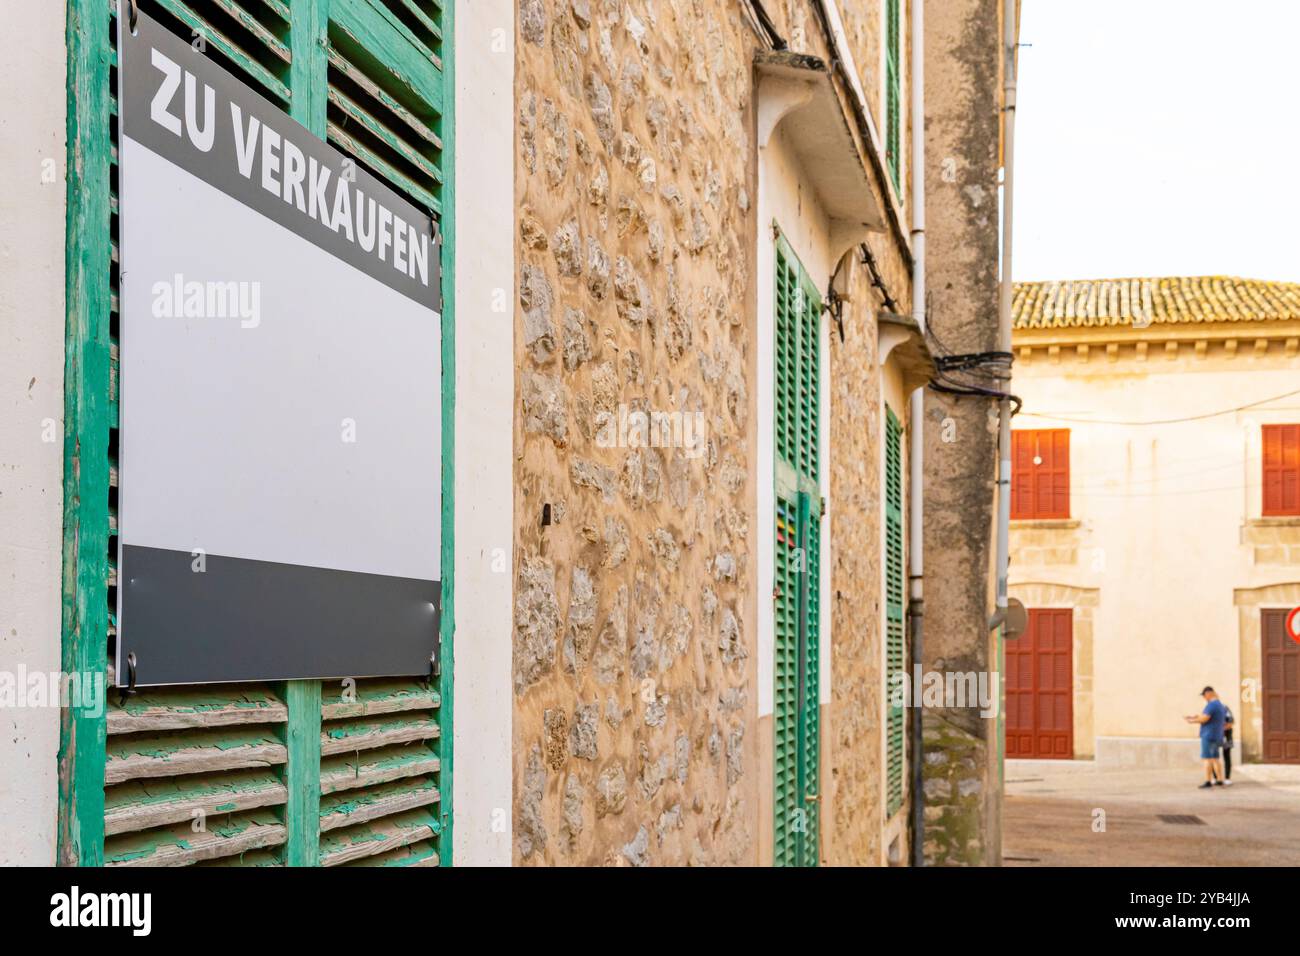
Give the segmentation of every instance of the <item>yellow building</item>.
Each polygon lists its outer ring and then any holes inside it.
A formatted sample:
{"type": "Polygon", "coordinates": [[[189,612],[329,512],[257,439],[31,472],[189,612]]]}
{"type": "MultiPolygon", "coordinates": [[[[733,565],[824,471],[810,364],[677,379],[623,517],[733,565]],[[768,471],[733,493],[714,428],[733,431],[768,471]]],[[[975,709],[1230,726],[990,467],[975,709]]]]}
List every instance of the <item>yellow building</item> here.
{"type": "Polygon", "coordinates": [[[1237,759],[1300,763],[1300,646],[1287,635],[1285,617],[1300,597],[1300,285],[1216,276],[1017,283],[1014,302],[1015,391],[1025,403],[1014,422],[1010,592],[1030,609],[1030,631],[1007,646],[1007,756],[1096,758],[1102,765],[1141,766],[1193,763],[1196,733],[1181,718],[1201,708],[1198,691],[1212,684],[1236,715],[1237,759]]]}

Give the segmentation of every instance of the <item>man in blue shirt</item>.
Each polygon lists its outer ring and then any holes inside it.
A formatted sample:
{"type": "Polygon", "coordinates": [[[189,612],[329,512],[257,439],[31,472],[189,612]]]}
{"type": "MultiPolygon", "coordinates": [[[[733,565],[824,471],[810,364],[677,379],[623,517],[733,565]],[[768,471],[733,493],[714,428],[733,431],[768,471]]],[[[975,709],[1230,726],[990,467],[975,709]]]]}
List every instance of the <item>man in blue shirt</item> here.
{"type": "Polygon", "coordinates": [[[1206,686],[1201,693],[1207,704],[1199,715],[1189,715],[1185,717],[1186,722],[1199,724],[1200,745],[1205,774],[1205,781],[1199,789],[1212,789],[1215,777],[1223,777],[1218,765],[1220,750],[1223,740],[1226,709],[1211,686],[1206,686]]]}

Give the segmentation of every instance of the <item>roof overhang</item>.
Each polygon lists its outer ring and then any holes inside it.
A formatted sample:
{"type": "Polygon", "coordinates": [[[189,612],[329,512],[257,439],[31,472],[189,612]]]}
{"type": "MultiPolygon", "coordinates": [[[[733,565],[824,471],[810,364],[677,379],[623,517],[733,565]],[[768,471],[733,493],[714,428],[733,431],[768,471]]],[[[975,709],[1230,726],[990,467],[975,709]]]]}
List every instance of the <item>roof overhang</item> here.
{"type": "Polygon", "coordinates": [[[832,261],[837,261],[844,251],[864,240],[867,234],[884,230],[885,218],[827,65],[817,57],[785,51],[757,53],[754,66],[758,75],[758,146],[765,149],[778,127],[783,131],[831,223],[832,261]]]}
{"type": "Polygon", "coordinates": [[[893,361],[901,371],[905,391],[910,394],[914,389],[928,384],[936,375],[935,364],[924,335],[914,317],[881,311],[878,316],[879,332],[878,356],[882,367],[889,361],[893,361]]]}

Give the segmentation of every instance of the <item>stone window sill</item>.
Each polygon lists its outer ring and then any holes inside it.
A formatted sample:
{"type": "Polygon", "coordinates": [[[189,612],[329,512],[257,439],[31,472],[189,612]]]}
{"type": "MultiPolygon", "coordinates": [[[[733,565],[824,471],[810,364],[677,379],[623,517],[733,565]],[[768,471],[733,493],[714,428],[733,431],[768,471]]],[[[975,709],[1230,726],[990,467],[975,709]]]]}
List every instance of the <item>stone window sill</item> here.
{"type": "Polygon", "coordinates": [[[1081,524],[1081,519],[1014,519],[1009,521],[1009,529],[1070,530],[1079,528],[1081,524]]]}
{"type": "Polygon", "coordinates": [[[1300,515],[1295,516],[1271,516],[1250,518],[1245,521],[1245,526],[1251,528],[1273,528],[1300,527],[1300,515]]]}

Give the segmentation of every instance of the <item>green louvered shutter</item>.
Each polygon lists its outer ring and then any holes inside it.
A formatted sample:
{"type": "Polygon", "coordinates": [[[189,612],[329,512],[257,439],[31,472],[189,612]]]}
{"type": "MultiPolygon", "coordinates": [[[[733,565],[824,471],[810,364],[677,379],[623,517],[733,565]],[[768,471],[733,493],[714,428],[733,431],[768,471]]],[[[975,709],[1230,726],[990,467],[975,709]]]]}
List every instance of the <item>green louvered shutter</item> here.
{"type": "MultiPolygon", "coordinates": [[[[72,715],[60,752],[75,769],[61,784],[60,860],[104,865],[436,865],[449,862],[449,706],[451,667],[431,682],[422,677],[359,680],[354,688],[332,681],[152,688],[124,699],[112,691],[106,718],[72,715]],[[94,793],[102,778],[102,807],[94,793]]],[[[451,247],[449,175],[451,122],[445,103],[444,30],[450,35],[450,15],[442,0],[139,0],[139,9],[189,41],[202,36],[208,56],[440,220],[446,257],[451,247]]],[[[85,161],[109,163],[107,177],[97,167],[69,172],[69,307],[65,482],[65,555],[74,555],[64,593],[65,670],[83,659],[114,660],[116,590],[118,258],[117,235],[116,0],[71,0],[70,88],[74,75],[110,90],[107,110],[93,94],[75,100],[70,145],[85,161]],[[104,448],[107,468],[94,469],[83,457],[104,448]]],[[[451,661],[451,491],[444,476],[443,660],[451,661]]],[[[443,369],[451,368],[451,295],[445,290],[443,369]]],[[[449,442],[452,404],[444,398],[443,435],[449,442]]]]}
{"type": "MultiPolygon", "coordinates": [[[[451,861],[441,838],[450,813],[441,798],[450,795],[450,777],[442,767],[450,749],[448,708],[442,706],[443,690],[450,687],[451,667],[443,668],[444,680],[425,687],[418,679],[377,679],[358,681],[355,703],[344,701],[338,683],[322,686],[320,794],[320,865],[428,866],[451,861]]],[[[328,100],[325,134],[330,142],[442,223],[446,165],[451,160],[443,139],[451,137],[444,99],[452,87],[444,82],[443,58],[452,52],[442,33],[450,21],[443,10],[452,0],[315,0],[328,10],[324,77],[328,100]]],[[[444,595],[448,595],[450,523],[444,510],[444,595]]],[[[443,659],[450,662],[450,608],[444,607],[443,659]]],[[[444,346],[444,369],[451,369],[451,356],[444,346]]],[[[451,500],[444,480],[444,506],[451,500]]],[[[444,331],[452,325],[450,315],[445,315],[444,331]]],[[[444,419],[443,436],[451,434],[444,419]]]]}
{"type": "MultiPolygon", "coordinates": [[[[886,407],[885,466],[886,506],[886,687],[892,687],[892,675],[903,672],[905,664],[904,617],[904,561],[903,546],[901,425],[893,410],[886,407]]],[[[890,816],[901,807],[904,793],[904,711],[901,705],[895,707],[892,693],[887,704],[887,764],[886,769],[887,811],[890,816]]]]}
{"type": "Polygon", "coordinates": [[[886,27],[886,81],[885,85],[886,105],[886,155],[887,165],[896,195],[902,196],[900,172],[901,116],[901,29],[899,0],[887,0],[885,7],[886,27]]]}
{"type": "Polygon", "coordinates": [[[820,525],[821,503],[819,491],[820,299],[816,289],[783,239],[778,239],[776,252],[775,311],[776,408],[775,515],[776,529],[774,751],[775,785],[775,822],[774,861],[778,866],[816,865],[818,857],[819,809],[819,706],[818,702],[820,525]]]}

